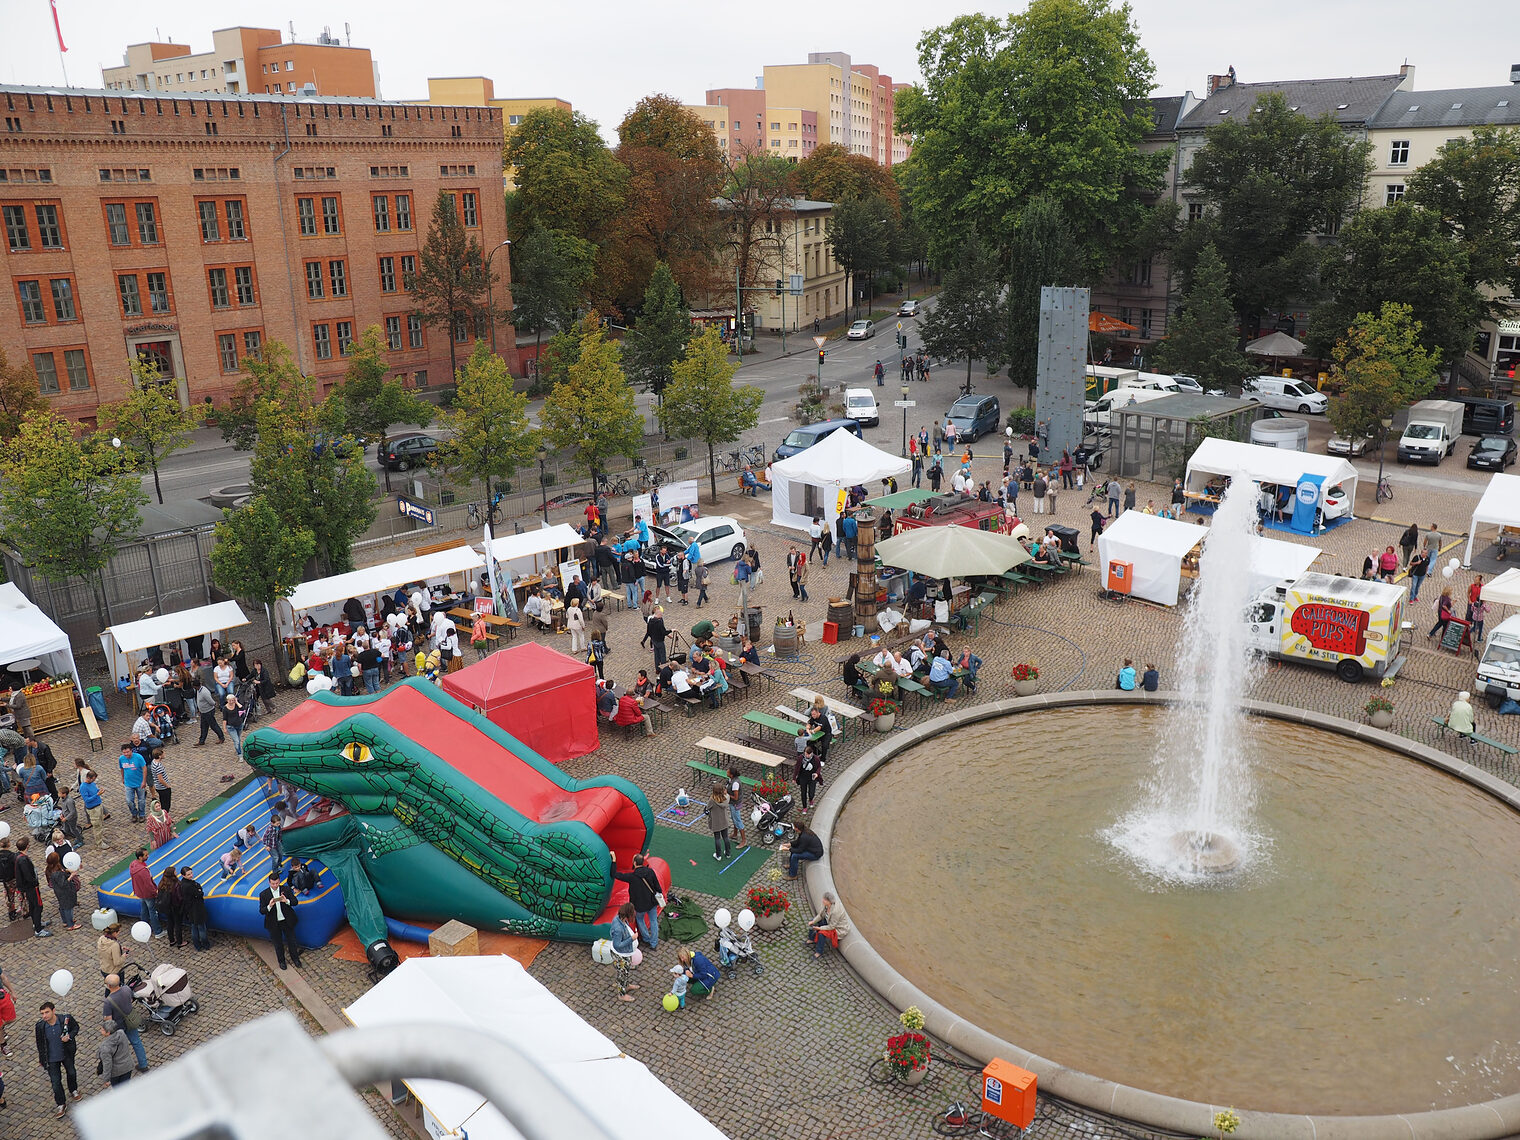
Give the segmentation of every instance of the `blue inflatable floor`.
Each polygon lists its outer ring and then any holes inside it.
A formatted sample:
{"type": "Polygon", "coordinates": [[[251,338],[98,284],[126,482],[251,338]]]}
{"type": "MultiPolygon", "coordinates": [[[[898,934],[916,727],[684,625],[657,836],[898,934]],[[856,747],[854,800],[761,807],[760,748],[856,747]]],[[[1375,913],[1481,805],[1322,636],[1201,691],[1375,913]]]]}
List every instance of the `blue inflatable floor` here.
{"type": "MultiPolygon", "coordinates": [[[[269,820],[270,809],[263,781],[255,780],[237,795],[183,831],[178,839],[147,856],[156,881],[167,867],[192,867],[206,897],[210,928],[247,937],[268,937],[258,910],[258,899],[271,870],[271,858],[261,842],[244,851],[237,879],[223,879],[220,856],[232,847],[235,834],[251,823],[261,834],[269,820]]],[[[314,860],[310,866],[319,875],[316,886],[297,900],[297,936],[302,946],[324,946],[346,919],[342,891],[332,872],[314,860]]],[[[129,874],[125,870],[107,880],[99,889],[100,905],[110,907],[129,920],[141,917],[140,901],[133,895],[129,874]]],[[[303,792],[295,814],[301,814],[316,797],[303,792]]]]}

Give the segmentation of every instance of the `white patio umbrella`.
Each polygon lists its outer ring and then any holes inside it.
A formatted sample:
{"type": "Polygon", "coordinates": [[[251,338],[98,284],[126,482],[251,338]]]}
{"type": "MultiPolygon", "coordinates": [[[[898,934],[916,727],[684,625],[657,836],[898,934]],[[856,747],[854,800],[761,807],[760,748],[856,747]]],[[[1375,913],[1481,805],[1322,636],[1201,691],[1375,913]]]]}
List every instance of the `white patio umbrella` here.
{"type": "Polygon", "coordinates": [[[1287,333],[1276,331],[1251,342],[1246,345],[1244,351],[1250,354],[1272,357],[1301,355],[1304,351],[1305,345],[1287,333]]]}
{"type": "Polygon", "coordinates": [[[876,552],[884,564],[936,579],[982,575],[997,575],[1031,560],[1031,556],[1016,539],[1008,535],[961,526],[953,525],[914,528],[877,544],[876,552]]]}

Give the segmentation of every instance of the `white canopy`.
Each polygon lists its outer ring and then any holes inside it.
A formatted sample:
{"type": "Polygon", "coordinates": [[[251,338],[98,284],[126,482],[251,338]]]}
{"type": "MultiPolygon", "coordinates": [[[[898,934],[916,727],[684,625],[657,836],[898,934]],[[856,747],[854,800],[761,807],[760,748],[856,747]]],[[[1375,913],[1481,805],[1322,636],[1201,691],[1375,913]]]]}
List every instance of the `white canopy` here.
{"type": "Polygon", "coordinates": [[[1249,573],[1251,596],[1255,596],[1267,588],[1285,580],[1295,580],[1307,572],[1323,551],[1319,548],[1293,542],[1258,536],[1253,544],[1249,573]]]}
{"type": "Polygon", "coordinates": [[[566,524],[562,524],[530,530],[521,533],[495,536],[491,542],[489,553],[500,563],[511,563],[517,560],[557,551],[563,548],[575,546],[585,541],[576,529],[566,524]]]}
{"type": "Polygon", "coordinates": [[[37,660],[48,675],[71,674],[74,678],[77,690],[83,697],[83,686],[74,661],[68,636],[39,608],[26,598],[14,583],[4,582],[0,584],[0,666],[8,666],[18,662],[37,660]]]}
{"type": "Polygon", "coordinates": [[[1475,537],[1479,524],[1488,524],[1503,527],[1520,527],[1520,476],[1498,473],[1494,473],[1473,515],[1463,565],[1470,565],[1475,537]]]}
{"type": "Polygon", "coordinates": [[[484,557],[467,544],[445,550],[374,566],[298,585],[289,597],[281,600],[278,607],[283,629],[289,633],[293,624],[290,615],[312,611],[324,606],[340,604],[351,598],[365,599],[410,583],[444,580],[455,574],[466,574],[484,565],[484,557]]]}
{"type": "Polygon", "coordinates": [[[1120,515],[1098,538],[1100,572],[1106,577],[1110,560],[1126,561],[1133,565],[1130,591],[1133,596],[1170,606],[1177,604],[1180,587],[1182,559],[1207,536],[1207,528],[1129,509],[1120,515]]]}
{"type": "Polygon", "coordinates": [[[1484,585],[1481,592],[1482,599],[1487,603],[1514,606],[1520,606],[1520,568],[1512,568],[1484,585]]]}
{"type": "MultiPolygon", "coordinates": [[[[392,1025],[426,1021],[465,1026],[514,1044],[534,1060],[610,1134],[622,1140],[723,1140],[723,1134],[636,1060],[564,1004],[511,957],[466,957],[409,959],[343,1011],[354,1026],[392,1025]]],[[[467,1133],[472,1140],[522,1140],[521,1135],[482,1095],[461,1086],[435,1080],[410,1080],[405,1083],[423,1107],[430,1135],[467,1133]]]]}
{"type": "Polygon", "coordinates": [[[873,447],[845,429],[834,431],[814,446],[771,466],[773,523],[793,529],[806,530],[816,514],[823,513],[825,524],[831,528],[837,515],[840,490],[857,485],[866,486],[886,478],[904,474],[911,469],[909,461],[873,447]]]}
{"type": "Polygon", "coordinates": [[[1201,491],[1212,475],[1243,476],[1257,482],[1294,488],[1304,474],[1322,476],[1326,489],[1338,485],[1344,486],[1349,502],[1355,503],[1357,471],[1347,460],[1338,457],[1284,449],[1217,438],[1205,438],[1188,462],[1185,486],[1190,491],[1201,491]]]}
{"type": "Polygon", "coordinates": [[[138,651],[165,645],[173,645],[190,638],[210,634],[219,634],[250,623],[235,601],[227,601],[111,626],[100,634],[102,648],[115,677],[132,676],[133,667],[140,658],[138,651]]]}

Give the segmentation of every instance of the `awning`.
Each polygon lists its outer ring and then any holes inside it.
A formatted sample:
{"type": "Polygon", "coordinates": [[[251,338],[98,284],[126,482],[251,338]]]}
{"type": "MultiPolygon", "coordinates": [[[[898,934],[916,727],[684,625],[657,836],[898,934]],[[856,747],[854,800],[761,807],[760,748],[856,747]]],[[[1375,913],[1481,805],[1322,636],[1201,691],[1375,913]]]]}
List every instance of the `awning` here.
{"type": "Polygon", "coordinates": [[[74,661],[68,636],[38,607],[27,598],[14,583],[0,581],[0,666],[36,659],[49,675],[72,674],[82,696],[83,687],[74,661]]]}
{"type": "Polygon", "coordinates": [[[1473,513],[1463,564],[1470,565],[1476,532],[1480,524],[1520,528],[1520,476],[1498,473],[1494,473],[1480,501],[1473,513]]]}
{"type": "Polygon", "coordinates": [[[1520,606],[1520,568],[1512,568],[1485,584],[1481,591],[1481,597],[1486,603],[1514,606],[1520,606]]]}
{"type": "Polygon", "coordinates": [[[114,662],[113,672],[115,676],[131,676],[138,651],[177,643],[194,637],[223,632],[250,624],[236,602],[226,601],[214,604],[114,625],[100,634],[101,645],[108,661],[114,662]]]}
{"type": "Polygon", "coordinates": [[[914,504],[938,497],[935,492],[919,488],[908,488],[894,493],[865,500],[863,504],[877,510],[889,510],[897,511],[914,504]]]}
{"type": "Polygon", "coordinates": [[[561,523],[553,526],[524,531],[520,534],[499,535],[492,539],[490,553],[498,562],[510,562],[514,560],[576,546],[586,541],[574,527],[561,523]]]}
{"type": "Polygon", "coordinates": [[[286,601],[296,613],[326,604],[374,595],[404,585],[473,571],[484,564],[484,557],[467,544],[442,551],[370,567],[298,585],[286,601]]]}

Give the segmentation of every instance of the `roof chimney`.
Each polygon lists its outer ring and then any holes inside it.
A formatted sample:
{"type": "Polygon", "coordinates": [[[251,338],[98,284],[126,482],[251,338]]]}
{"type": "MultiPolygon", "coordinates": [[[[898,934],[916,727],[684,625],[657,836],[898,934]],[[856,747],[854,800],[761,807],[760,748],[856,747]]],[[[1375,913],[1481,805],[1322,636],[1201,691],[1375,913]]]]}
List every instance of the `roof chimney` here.
{"type": "Polygon", "coordinates": [[[1234,85],[1236,81],[1236,72],[1232,65],[1228,69],[1226,74],[1220,75],[1208,75],[1206,85],[1206,94],[1211,95],[1234,85]]]}
{"type": "Polygon", "coordinates": [[[1398,68],[1401,79],[1398,89],[1405,91],[1414,91],[1416,67],[1406,61],[1398,68]]]}
{"type": "Polygon", "coordinates": [[[1516,64],[1511,66],[1510,75],[1510,82],[1513,84],[1520,84],[1520,64],[1516,64]]]}

